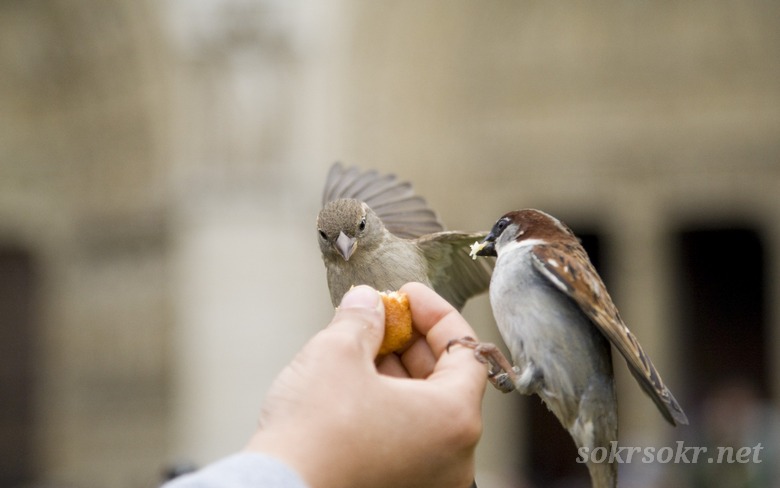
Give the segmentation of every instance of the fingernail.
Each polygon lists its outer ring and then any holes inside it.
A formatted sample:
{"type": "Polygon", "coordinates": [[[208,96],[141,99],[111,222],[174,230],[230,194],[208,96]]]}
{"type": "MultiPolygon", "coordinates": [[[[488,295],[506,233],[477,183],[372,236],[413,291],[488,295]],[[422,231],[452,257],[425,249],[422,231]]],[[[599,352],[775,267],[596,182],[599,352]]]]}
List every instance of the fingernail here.
{"type": "Polygon", "coordinates": [[[350,289],[343,297],[339,308],[362,308],[375,309],[379,307],[380,299],[378,292],[369,286],[357,286],[350,289]]]}

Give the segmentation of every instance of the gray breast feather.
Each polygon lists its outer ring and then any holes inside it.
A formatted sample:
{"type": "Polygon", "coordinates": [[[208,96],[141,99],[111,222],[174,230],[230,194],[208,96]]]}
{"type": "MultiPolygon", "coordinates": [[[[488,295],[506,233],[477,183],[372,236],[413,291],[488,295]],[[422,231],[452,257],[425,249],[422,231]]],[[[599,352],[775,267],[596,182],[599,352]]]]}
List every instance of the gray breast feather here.
{"type": "Polygon", "coordinates": [[[511,353],[514,362],[521,367],[527,361],[532,361],[543,373],[545,390],[565,395],[580,395],[591,377],[596,374],[612,374],[607,340],[599,333],[571,299],[556,289],[533,269],[527,248],[517,248],[500,257],[491,281],[490,298],[500,333],[511,353]]]}

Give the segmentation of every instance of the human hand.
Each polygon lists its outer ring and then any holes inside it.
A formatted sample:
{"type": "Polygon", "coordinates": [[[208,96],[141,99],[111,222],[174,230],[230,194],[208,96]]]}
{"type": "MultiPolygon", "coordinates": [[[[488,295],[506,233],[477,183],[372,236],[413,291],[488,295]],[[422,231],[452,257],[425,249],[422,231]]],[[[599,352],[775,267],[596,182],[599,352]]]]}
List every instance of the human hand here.
{"type": "Polygon", "coordinates": [[[414,325],[420,335],[400,357],[392,354],[374,362],[384,330],[384,309],[377,292],[366,286],[358,286],[347,293],[329,326],[314,336],[272,384],[261,414],[261,425],[246,449],[276,456],[297,471],[314,488],[349,487],[469,487],[474,475],[474,450],[482,432],[481,403],[486,384],[485,366],[475,360],[470,349],[457,347],[445,352],[450,339],[476,335],[470,326],[455,309],[428,287],[418,283],[409,283],[400,289],[409,296],[414,325]]]}

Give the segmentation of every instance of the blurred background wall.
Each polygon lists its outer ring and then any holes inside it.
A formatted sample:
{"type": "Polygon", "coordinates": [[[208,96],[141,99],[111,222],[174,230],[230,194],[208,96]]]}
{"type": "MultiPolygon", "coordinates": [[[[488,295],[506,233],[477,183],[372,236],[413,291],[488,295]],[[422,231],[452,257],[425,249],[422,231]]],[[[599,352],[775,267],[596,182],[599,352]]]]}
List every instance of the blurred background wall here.
{"type": "MultiPolygon", "coordinates": [[[[670,429],[617,360],[622,445],[674,446],[674,442],[769,446],[760,465],[621,465],[626,486],[714,486],[733,477],[771,487],[777,458],[774,412],[780,400],[780,4],[765,1],[615,2],[416,1],[148,0],[19,0],[0,2],[0,486],[154,487],[166,467],[178,463],[203,464],[241,448],[255,426],[265,388],[303,343],[332,316],[314,230],[322,183],[332,161],[395,173],[411,181],[452,229],[486,229],[506,210],[535,206],[559,216],[581,234],[624,316],[689,414],[691,427],[670,429]]],[[[579,486],[585,473],[568,438],[536,399],[490,391],[485,396],[486,431],[477,453],[480,487],[579,486]]],[[[498,341],[486,296],[470,302],[465,312],[483,339],[498,341]]]]}

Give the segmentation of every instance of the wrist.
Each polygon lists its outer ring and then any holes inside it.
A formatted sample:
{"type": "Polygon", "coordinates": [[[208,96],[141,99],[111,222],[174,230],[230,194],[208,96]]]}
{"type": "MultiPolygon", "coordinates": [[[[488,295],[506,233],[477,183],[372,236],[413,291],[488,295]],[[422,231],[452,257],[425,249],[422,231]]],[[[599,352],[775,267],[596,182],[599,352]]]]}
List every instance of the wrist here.
{"type": "Polygon", "coordinates": [[[347,485],[346,480],[351,480],[350,467],[344,463],[346,457],[334,455],[334,450],[339,448],[331,443],[319,441],[310,437],[303,439],[296,439],[294,435],[261,429],[256,432],[250,440],[245,450],[264,454],[272,457],[280,461],[294,471],[312,488],[333,488],[347,485]]]}

